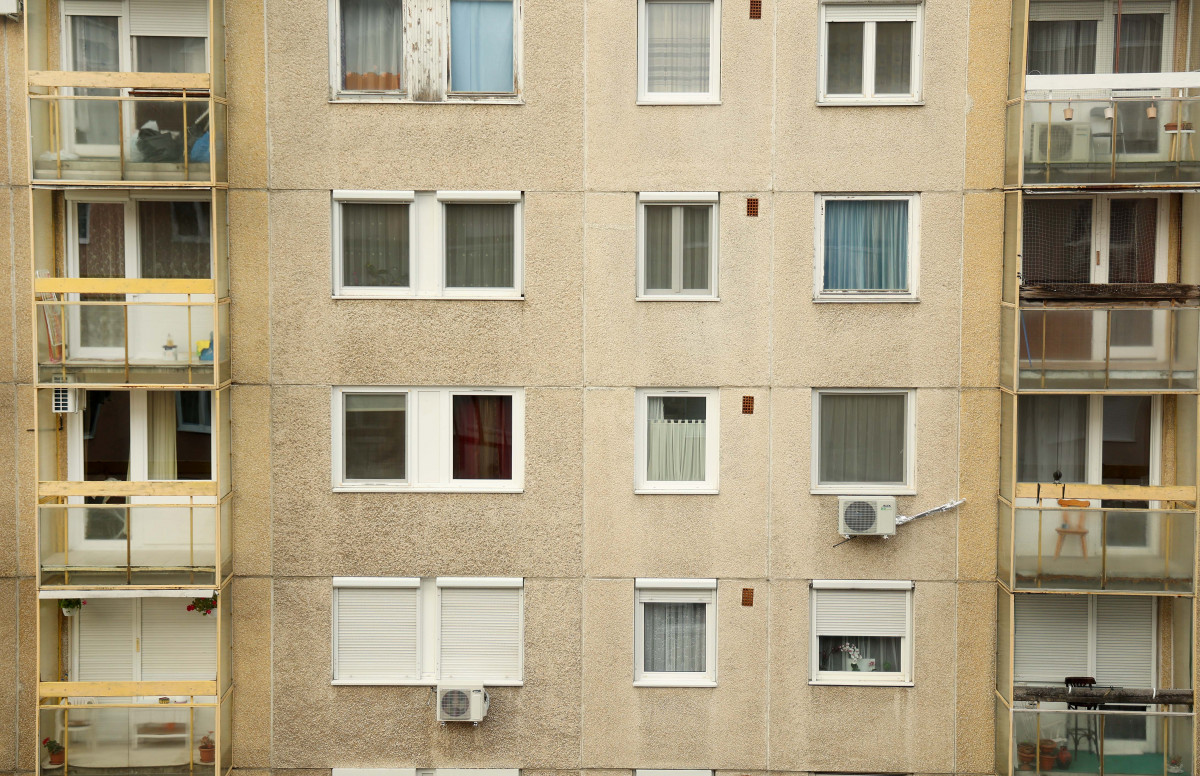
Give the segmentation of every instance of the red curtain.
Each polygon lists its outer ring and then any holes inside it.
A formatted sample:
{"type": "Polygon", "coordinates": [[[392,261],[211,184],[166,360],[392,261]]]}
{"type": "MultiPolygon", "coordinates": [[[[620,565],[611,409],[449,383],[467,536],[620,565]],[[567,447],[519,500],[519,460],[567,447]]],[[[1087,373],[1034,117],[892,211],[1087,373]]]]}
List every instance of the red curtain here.
{"type": "Polygon", "coordinates": [[[500,480],[512,479],[512,396],[461,395],[453,397],[453,479],[477,479],[500,480]]]}

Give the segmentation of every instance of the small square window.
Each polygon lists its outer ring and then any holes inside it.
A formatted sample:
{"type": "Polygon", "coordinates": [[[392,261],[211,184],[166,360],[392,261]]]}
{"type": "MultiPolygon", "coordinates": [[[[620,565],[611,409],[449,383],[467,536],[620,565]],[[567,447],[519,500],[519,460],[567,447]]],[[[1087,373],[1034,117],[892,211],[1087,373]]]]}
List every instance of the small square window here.
{"type": "Polygon", "coordinates": [[[812,584],[811,615],[812,619],[811,674],[813,684],[852,684],[903,685],[912,683],[912,582],[902,581],[815,580],[812,584]]]}
{"type": "Polygon", "coordinates": [[[812,489],[814,493],[836,493],[909,494],[913,488],[914,404],[915,391],[909,390],[865,390],[816,390],[813,394],[813,444],[812,489]]]}
{"type": "Polygon", "coordinates": [[[718,103],[720,98],[720,0],[639,0],[638,39],[639,82],[638,101],[645,104],[691,104],[718,103]]]}
{"type": "Polygon", "coordinates": [[[719,393],[717,389],[639,389],[637,396],[637,435],[635,493],[716,493],[718,488],[719,450],[719,393]]]}
{"type": "Polygon", "coordinates": [[[716,656],[715,579],[637,579],[635,585],[635,685],[652,686],[716,686],[716,656]]]}
{"type": "Polygon", "coordinates": [[[819,301],[916,301],[916,290],[919,221],[918,216],[919,198],[915,195],[817,195],[815,299],[819,301]]]}
{"type": "Polygon", "coordinates": [[[639,243],[638,298],[676,300],[717,299],[718,216],[717,193],[686,194],[644,193],[639,196],[639,243]]]}
{"type": "Polygon", "coordinates": [[[821,5],[822,25],[819,102],[824,103],[913,103],[921,100],[921,81],[923,5],[919,3],[905,4],[860,4],[828,2],[821,5]]]}

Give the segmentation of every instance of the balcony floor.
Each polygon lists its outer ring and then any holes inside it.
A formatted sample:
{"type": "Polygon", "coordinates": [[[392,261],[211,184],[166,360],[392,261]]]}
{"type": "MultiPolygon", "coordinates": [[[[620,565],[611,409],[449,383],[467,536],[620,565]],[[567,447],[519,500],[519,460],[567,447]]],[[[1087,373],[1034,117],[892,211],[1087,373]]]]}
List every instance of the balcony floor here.
{"type": "MultiPolygon", "coordinates": [[[[119,773],[140,774],[190,774],[193,770],[193,763],[201,772],[212,769],[212,765],[207,763],[201,765],[199,750],[194,746],[189,750],[176,741],[142,742],[137,748],[131,748],[127,742],[114,743],[98,742],[93,746],[84,740],[71,746],[66,771],[68,775],[85,776],[92,774],[112,776],[119,773]]],[[[44,758],[41,771],[47,774],[61,774],[64,766],[51,766],[44,758]]]]}
{"type": "MultiPolygon", "coordinates": [[[[1075,750],[1071,764],[1064,768],[1054,767],[1053,774],[1104,774],[1104,776],[1161,776],[1164,772],[1164,755],[1160,752],[1139,754],[1109,755],[1104,756],[1104,767],[1101,771],[1099,758],[1094,752],[1075,750]]],[[[1034,774],[1034,770],[1022,770],[1018,768],[1017,774],[1034,774]]],[[[1175,776],[1190,776],[1185,771],[1175,776]]]]}

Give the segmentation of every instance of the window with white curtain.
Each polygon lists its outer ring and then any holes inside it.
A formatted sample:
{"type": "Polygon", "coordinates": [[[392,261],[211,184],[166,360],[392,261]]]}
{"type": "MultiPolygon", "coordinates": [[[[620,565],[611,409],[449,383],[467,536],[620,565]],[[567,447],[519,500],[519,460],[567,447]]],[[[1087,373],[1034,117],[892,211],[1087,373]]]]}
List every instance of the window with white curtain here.
{"type": "Polygon", "coordinates": [[[921,100],[921,83],[923,3],[887,3],[865,4],[835,2],[831,1],[820,4],[821,30],[819,101],[823,103],[913,103],[921,100]]]}
{"type": "Polygon", "coordinates": [[[640,579],[635,580],[635,685],[652,686],[716,686],[716,579],[640,579]]]}
{"type": "Polygon", "coordinates": [[[339,297],[522,299],[523,269],[522,191],[334,191],[332,221],[333,295],[339,297]]]}
{"type": "Polygon", "coordinates": [[[919,197],[915,195],[817,195],[815,299],[829,301],[912,301],[916,299],[918,270],[919,197]]]}
{"type": "Polygon", "coordinates": [[[520,0],[459,0],[430,4],[388,0],[330,0],[331,80],[335,98],[356,100],[385,98],[427,102],[483,100],[517,101],[520,89],[520,0]],[[418,30],[415,39],[406,40],[406,30],[418,30]]]}
{"type": "Polygon", "coordinates": [[[846,684],[903,685],[912,683],[913,583],[908,581],[872,580],[813,580],[812,585],[811,610],[811,670],[812,684],[846,684]]]}
{"type": "Polygon", "coordinates": [[[524,391],[516,388],[455,388],[362,386],[333,388],[333,489],[340,491],[446,491],[519,492],[523,486],[524,438],[524,391]]]}
{"type": "Polygon", "coordinates": [[[720,0],[638,0],[638,102],[645,104],[695,104],[720,102],[720,0]]]}
{"type": "Polygon", "coordinates": [[[1168,0],[1094,0],[1090,2],[1073,2],[1069,0],[1032,0],[1029,9],[1027,74],[1035,78],[1029,83],[1034,89],[1040,76],[1158,73],[1171,70],[1175,27],[1175,3],[1168,0]]]}
{"type": "Polygon", "coordinates": [[[718,215],[717,192],[684,193],[644,192],[638,196],[638,297],[644,299],[690,300],[717,298],[718,215]]]}
{"type": "Polygon", "coordinates": [[[636,464],[635,493],[716,493],[718,488],[719,450],[719,389],[639,389],[637,393],[636,424],[636,464]]]}
{"type": "Polygon", "coordinates": [[[814,493],[850,493],[903,494],[912,492],[915,425],[915,392],[911,390],[877,389],[829,389],[813,391],[813,444],[812,489],[814,493]]]}
{"type": "Polygon", "coordinates": [[[332,684],[433,684],[446,680],[473,681],[491,685],[520,685],[523,680],[523,578],[472,577],[334,577],[333,582],[332,684]]]}

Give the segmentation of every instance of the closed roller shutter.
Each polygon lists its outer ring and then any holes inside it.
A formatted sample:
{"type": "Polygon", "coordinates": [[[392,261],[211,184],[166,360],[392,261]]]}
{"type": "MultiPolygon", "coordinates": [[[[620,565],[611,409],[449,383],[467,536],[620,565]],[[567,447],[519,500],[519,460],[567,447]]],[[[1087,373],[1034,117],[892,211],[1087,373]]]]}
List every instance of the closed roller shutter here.
{"type": "Polygon", "coordinates": [[[1036,683],[1062,683],[1066,676],[1089,676],[1089,622],[1088,599],[1084,596],[1026,595],[1017,597],[1015,602],[1014,681],[1036,683]]]}
{"type": "Polygon", "coordinates": [[[419,678],[417,635],[417,604],[418,590],[414,588],[363,588],[342,587],[335,589],[336,605],[334,680],[386,681],[411,680],[419,678]]]}
{"type": "Polygon", "coordinates": [[[521,588],[481,588],[441,587],[440,677],[444,680],[466,680],[489,681],[520,680],[522,665],[521,640],[521,588]]]}
{"type": "Polygon", "coordinates": [[[1099,684],[1125,687],[1154,688],[1154,620],[1153,599],[1145,597],[1105,596],[1096,600],[1095,647],[1095,678],[1099,684]]]}
{"type": "Polygon", "coordinates": [[[76,681],[131,681],[135,679],[134,606],[136,601],[129,599],[93,598],[88,601],[76,616],[78,621],[77,648],[78,652],[76,681]]]}
{"type": "Polygon", "coordinates": [[[129,33],[134,36],[157,36],[208,37],[208,0],[129,0],[129,33]]]}
{"type": "Polygon", "coordinates": [[[141,679],[147,681],[215,680],[216,676],[217,613],[206,616],[186,610],[188,599],[170,598],[148,598],[142,600],[141,629],[141,679]]]}
{"type": "Polygon", "coordinates": [[[815,628],[818,636],[908,636],[908,591],[902,590],[819,589],[815,593],[815,628]]]}

